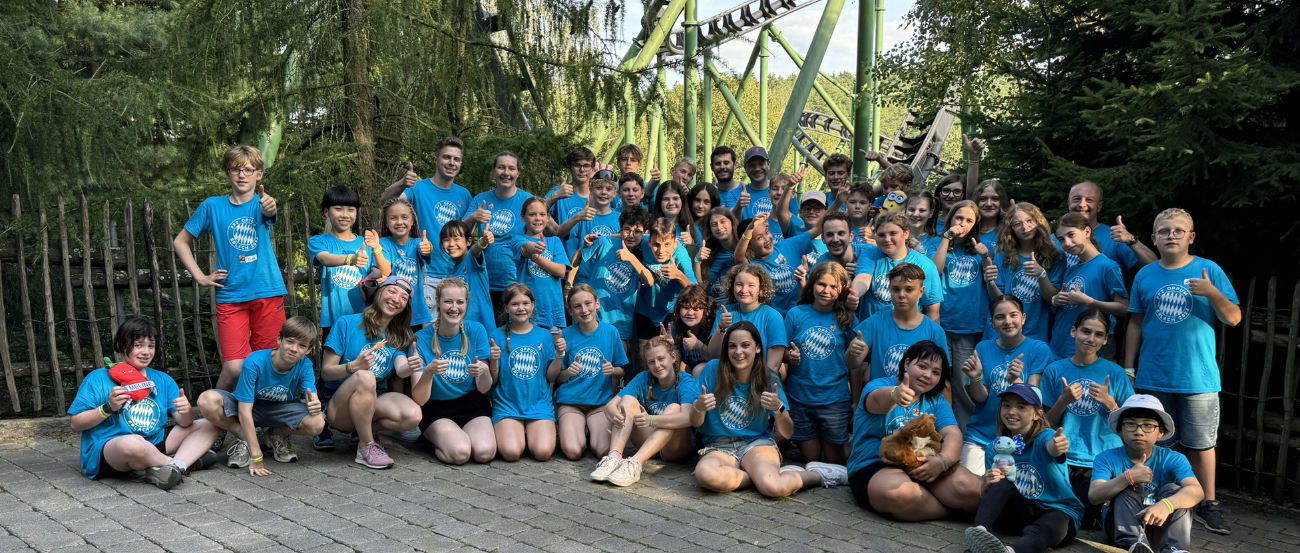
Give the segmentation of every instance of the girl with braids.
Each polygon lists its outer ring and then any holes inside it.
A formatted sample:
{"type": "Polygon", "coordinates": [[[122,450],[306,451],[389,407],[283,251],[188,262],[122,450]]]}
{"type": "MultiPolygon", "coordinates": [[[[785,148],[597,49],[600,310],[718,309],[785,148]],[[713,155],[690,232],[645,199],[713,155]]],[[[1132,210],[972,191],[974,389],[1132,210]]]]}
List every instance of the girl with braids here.
{"type": "Polygon", "coordinates": [[[988,283],[990,298],[1005,293],[1017,297],[1024,306],[1024,336],[1046,342],[1051,335],[1050,314],[1050,302],[1061,285],[1066,267],[1064,255],[1053,239],[1052,229],[1040,210],[1031,203],[1016,203],[1005,215],[998,233],[997,254],[994,258],[997,279],[988,283]]]}
{"type": "Polygon", "coordinates": [[[799,446],[805,459],[815,461],[825,458],[828,463],[843,465],[848,457],[849,425],[852,413],[849,390],[849,371],[845,362],[845,349],[856,325],[855,311],[846,305],[849,292],[849,275],[842,265],[833,260],[817,265],[810,274],[797,306],[785,318],[786,333],[792,342],[783,359],[789,368],[786,383],[794,429],[792,438],[799,446]]]}
{"type": "MultiPolygon", "coordinates": [[[[1086,217],[1077,213],[1069,213],[1061,218],[1056,231],[1057,236],[1065,252],[1078,258],[1078,263],[1066,268],[1061,288],[1053,297],[1056,315],[1050,342],[1054,355],[1062,359],[1070,357],[1075,351],[1075,341],[1072,337],[1071,330],[1075,319],[1087,309],[1097,309],[1111,317],[1108,325],[1108,331],[1112,329],[1115,317],[1126,316],[1129,304],[1128,293],[1118,264],[1100,252],[1099,246],[1086,217]]],[[[1114,360],[1115,342],[1113,336],[1108,336],[1098,354],[1104,359],[1114,360]]]]}
{"type": "Polygon", "coordinates": [[[387,469],[394,463],[378,441],[375,431],[403,432],[416,427],[420,420],[420,409],[416,402],[400,393],[386,391],[389,375],[406,378],[421,371],[423,364],[420,355],[410,355],[415,339],[411,326],[411,310],[412,284],[398,277],[388,277],[380,286],[372,302],[362,313],[339,317],[325,343],[322,361],[320,399],[326,406],[327,419],[331,427],[343,432],[355,432],[360,440],[355,462],[372,469],[387,469]]]}
{"type": "MultiPolygon", "coordinates": [[[[427,238],[419,239],[428,232],[419,227],[414,208],[404,196],[397,196],[384,203],[381,212],[381,220],[383,224],[380,231],[380,241],[383,257],[390,261],[393,275],[409,282],[418,282],[432,252],[432,244],[427,238]]],[[[416,294],[411,298],[412,316],[412,324],[417,330],[433,320],[425,298],[423,294],[416,294]]]]}
{"type": "Polygon", "coordinates": [[[990,249],[996,249],[998,230],[1001,225],[1004,213],[1010,205],[1008,195],[998,179],[989,179],[979,183],[970,199],[974,201],[977,205],[980,216],[980,223],[977,229],[979,241],[990,249]]]}
{"type": "Polygon", "coordinates": [[[492,419],[498,450],[505,461],[515,462],[522,456],[525,446],[537,461],[547,461],[553,455],[556,444],[555,406],[552,400],[551,384],[559,374],[565,348],[563,339],[532,323],[535,301],[533,293],[525,284],[515,283],[505,288],[501,295],[508,321],[506,325],[493,331],[489,366],[496,385],[492,389],[492,419]]]}
{"type": "MultiPolygon", "coordinates": [[[[480,323],[466,320],[471,298],[469,286],[458,278],[449,277],[440,282],[436,290],[437,321],[417,334],[417,347],[421,358],[426,359],[427,366],[414,385],[412,396],[423,409],[419,427],[425,438],[432,443],[436,457],[447,464],[462,465],[471,460],[486,464],[496,456],[496,441],[491,419],[492,411],[486,394],[492,386],[493,378],[488,366],[490,351],[489,337],[480,323]]],[[[474,298],[481,303],[487,303],[486,298],[474,298]]]]}
{"type": "Polygon", "coordinates": [[[724,207],[715,207],[709,212],[707,219],[706,238],[702,247],[696,256],[696,275],[707,275],[707,282],[701,281],[701,284],[706,286],[710,295],[715,301],[722,302],[726,300],[726,292],[723,283],[728,272],[734,264],[734,251],[739,242],[739,223],[731,209],[724,207]]]}
{"type": "Polygon", "coordinates": [[[677,354],[676,358],[685,365],[687,371],[693,373],[709,360],[708,344],[716,315],[717,305],[700,284],[684,288],[677,298],[673,312],[665,322],[669,337],[673,339],[677,354]]]}
{"type": "Polygon", "coordinates": [[[556,236],[544,236],[543,231],[550,220],[545,202],[534,197],[524,201],[521,214],[525,222],[524,233],[513,238],[510,248],[517,263],[517,282],[523,283],[533,290],[537,299],[535,317],[535,323],[545,328],[561,328],[565,325],[563,291],[561,281],[570,266],[570,261],[566,253],[563,242],[556,236]]]}
{"type": "Polygon", "coordinates": [[[613,428],[610,450],[590,476],[593,481],[607,481],[618,486],[627,486],[639,481],[643,464],[658,453],[664,461],[682,461],[694,454],[694,441],[690,429],[702,423],[705,414],[696,411],[692,405],[699,393],[696,380],[681,370],[681,362],[670,337],[656,336],[641,343],[640,352],[645,370],[640,373],[615,397],[606,404],[604,412],[613,428]],[[632,458],[623,458],[623,452],[629,439],[638,449],[632,458]]]}
{"type": "Polygon", "coordinates": [[[624,367],[629,363],[617,329],[599,320],[600,304],[596,293],[590,285],[579,282],[569,292],[567,302],[574,324],[564,329],[561,334],[563,342],[556,347],[564,352],[562,366],[566,368],[557,376],[556,416],[559,420],[560,444],[565,456],[571,460],[579,460],[588,446],[599,457],[603,457],[609,452],[611,424],[600,408],[607,404],[613,396],[616,383],[624,376],[624,367]]]}
{"type": "Polygon", "coordinates": [[[771,429],[784,438],[790,438],[794,424],[786,407],[786,396],[779,383],[779,376],[767,368],[763,344],[757,327],[746,321],[730,327],[725,334],[726,354],[708,363],[699,377],[700,393],[693,403],[694,411],[706,413],[701,429],[706,446],[695,469],[696,483],[707,489],[725,493],[752,486],[766,497],[788,497],[804,487],[818,484],[828,487],[845,483],[847,475],[843,466],[811,461],[806,468],[794,466],[781,467],[779,454],[771,429]]]}

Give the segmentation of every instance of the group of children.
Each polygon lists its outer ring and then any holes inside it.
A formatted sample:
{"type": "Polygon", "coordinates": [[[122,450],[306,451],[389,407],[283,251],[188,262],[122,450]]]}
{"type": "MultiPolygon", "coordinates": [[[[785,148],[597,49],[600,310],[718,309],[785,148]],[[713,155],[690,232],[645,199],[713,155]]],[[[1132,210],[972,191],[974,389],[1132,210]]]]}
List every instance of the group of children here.
{"type": "Polygon", "coordinates": [[[806,487],[848,484],[861,507],[900,520],[929,520],[965,513],[976,518],[965,539],[973,552],[1037,552],[1069,543],[1080,528],[1102,526],[1115,544],[1135,550],[1188,551],[1192,518],[1218,533],[1229,532],[1214,500],[1214,450],[1219,412],[1213,323],[1237,324],[1241,316],[1233,288],[1218,265],[1188,253],[1195,237],[1190,214],[1171,208],[1156,217],[1152,237],[1158,256],[1121,225],[1100,225],[1101,190],[1091,182],[1076,185],[1055,233],[1037,206],[1010,200],[997,180],[977,181],[981,142],[968,140],[972,170],[940,180],[934,193],[912,190],[912,169],[864,151],[882,166],[879,189],[848,183],[851,159],[836,153],[823,163],[829,192],[794,193],[802,175],[773,174],[763,147],[750,148],[740,161],[728,146],[710,153],[715,182],[694,184],[695,161],[682,158],[665,181],[641,179],[639,149],[620,147],[617,169],[599,164],[590,150],[578,147],[567,158],[571,178],[540,199],[518,188],[519,158],[505,151],[494,158],[494,188],[475,196],[456,183],[465,152],[459,139],[439,143],[434,177],[421,180],[413,169],[383,191],[379,231],[357,229],[361,199],[347,186],[328,189],[321,204],[327,232],[310,239],[306,254],[322,275],[320,319],[284,318],[284,285],[269,237],[278,206],[260,185],[262,162],[256,149],[237,146],[222,159],[232,194],[205,200],[173,244],[198,284],[217,287],[217,324],[224,369],[216,387],[197,397],[201,420],[168,374],[150,368],[158,332],[144,319],[124,323],[113,341],[120,365],[88,375],[71,409],[87,477],[130,476],[170,489],[185,473],[217,463],[209,449],[222,431],[228,465],[268,476],[261,443],[282,463],[296,461],[290,435],[312,436],[318,450],[355,443],[357,463],[376,470],[393,466],[378,433],[409,441],[427,440],[442,463],[549,459],[558,447],[572,461],[591,451],[599,460],[590,479],[626,486],[638,481],[647,460],[686,461],[699,454],[694,476],[702,487],[723,493],[752,486],[765,496],[784,497],[806,487]],[[881,441],[922,415],[931,415],[940,438],[910,472],[881,458],[881,441]],[[193,257],[193,239],[214,234],[218,269],[204,274],[193,257]],[[1128,316],[1124,369],[1115,363],[1115,323],[1128,316]],[[987,531],[994,526],[1023,536],[1008,548],[987,531]],[[781,464],[786,444],[797,448],[806,465],[781,464]],[[133,371],[151,384],[125,384],[118,374],[133,371]],[[318,339],[323,345],[319,371],[309,357],[318,339]],[[1131,287],[1124,284],[1123,269],[1137,270],[1131,287]]]}

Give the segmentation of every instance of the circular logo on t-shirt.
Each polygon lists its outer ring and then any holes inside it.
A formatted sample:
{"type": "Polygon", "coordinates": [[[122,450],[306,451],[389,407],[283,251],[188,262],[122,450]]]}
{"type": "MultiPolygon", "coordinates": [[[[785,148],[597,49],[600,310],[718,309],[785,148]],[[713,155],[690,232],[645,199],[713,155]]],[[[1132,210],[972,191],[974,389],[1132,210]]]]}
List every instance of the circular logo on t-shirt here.
{"type": "Polygon", "coordinates": [[[776,261],[781,264],[773,266],[766,266],[774,283],[777,294],[788,294],[793,292],[797,289],[797,284],[794,278],[793,271],[785,261],[783,257],[779,257],[776,261]]]}
{"type": "Polygon", "coordinates": [[[658,416],[663,414],[664,410],[668,407],[669,403],[661,402],[651,402],[646,407],[647,414],[652,415],[658,416]]]}
{"type": "Polygon", "coordinates": [[[887,422],[886,429],[887,433],[892,434],[904,427],[910,421],[922,415],[920,409],[913,409],[909,410],[904,408],[896,408],[901,414],[896,415],[887,422]]]}
{"type": "Polygon", "coordinates": [[[1158,320],[1167,324],[1175,324],[1183,321],[1191,314],[1193,298],[1188,287],[1182,283],[1165,285],[1156,292],[1154,300],[1154,313],[1158,320]]]}
{"type": "Polygon", "coordinates": [[[572,378],[580,378],[585,379],[594,378],[602,373],[603,363],[604,356],[598,348],[592,347],[585,347],[577,352],[575,359],[581,367],[580,373],[572,378]]]}
{"type": "Polygon", "coordinates": [[[1098,414],[1102,406],[1088,394],[1089,388],[1093,382],[1089,379],[1085,378],[1070,382],[1070,385],[1078,384],[1081,386],[1083,395],[1079,400],[1073,403],[1068,406],[1068,411],[1078,417],[1088,417],[1098,414]]]}
{"type": "MultiPolygon", "coordinates": [[[[376,379],[381,381],[386,379],[391,370],[394,348],[384,347],[372,353],[374,361],[370,368],[376,379]]],[[[364,347],[365,350],[371,350],[378,343],[385,338],[381,338],[378,340],[367,343],[364,347]]]]}
{"type": "Polygon", "coordinates": [[[240,217],[230,222],[227,228],[227,238],[231,246],[240,251],[251,251],[256,249],[258,244],[258,237],[255,220],[251,217],[240,217]]]}
{"type": "Polygon", "coordinates": [[[1037,300],[1040,296],[1041,290],[1039,286],[1037,278],[1027,275],[1022,268],[1013,275],[1008,293],[1018,298],[1025,305],[1029,305],[1037,300]]]}
{"type": "Polygon", "coordinates": [[[948,274],[949,280],[952,285],[956,287],[965,287],[977,281],[979,274],[978,258],[973,256],[949,256],[945,269],[948,274]]]}
{"type": "Polygon", "coordinates": [[[773,205],[769,196],[767,195],[754,197],[749,207],[752,209],[755,216],[762,214],[772,213],[773,209],[773,205]]]}
{"type": "Polygon", "coordinates": [[[330,271],[330,277],[331,281],[335,287],[348,290],[355,288],[362,279],[361,269],[353,265],[333,267],[330,271]]]}
{"type": "Polygon", "coordinates": [[[276,384],[258,391],[255,399],[276,402],[285,402],[295,399],[294,394],[288,387],[282,385],[276,384]]]}
{"type": "Polygon", "coordinates": [[[748,408],[748,399],[733,393],[718,409],[720,417],[723,423],[728,429],[735,430],[740,430],[748,427],[751,421],[751,417],[748,408]]]}
{"type": "Polygon", "coordinates": [[[585,207],[585,202],[581,203],[575,202],[570,202],[572,205],[565,210],[565,220],[570,219],[575,216],[582,211],[585,207]]]}
{"type": "Polygon", "coordinates": [[[813,361],[819,361],[827,358],[835,351],[835,335],[830,327],[822,326],[815,326],[807,329],[801,339],[799,345],[801,356],[813,361]]]}
{"type": "Polygon", "coordinates": [[[394,266],[394,270],[395,276],[407,280],[408,283],[416,283],[421,282],[415,279],[417,273],[418,265],[414,256],[409,256],[401,255],[394,266]]]}
{"type": "Polygon", "coordinates": [[[617,261],[608,266],[608,275],[606,279],[606,288],[610,291],[616,294],[624,294],[630,290],[635,277],[635,271],[630,263],[622,261],[617,261]]]}
{"type": "Polygon", "coordinates": [[[1080,276],[1075,276],[1074,278],[1064,283],[1064,287],[1061,291],[1073,291],[1077,288],[1081,292],[1086,290],[1084,279],[1080,276]]]}
{"type": "Polygon", "coordinates": [[[888,304],[891,298],[889,288],[888,268],[877,272],[872,278],[871,288],[870,292],[877,303],[884,304],[888,304]]]}
{"type": "Polygon", "coordinates": [[[509,353],[509,360],[511,364],[511,374],[516,378],[520,380],[529,380],[535,376],[538,372],[538,362],[541,356],[537,348],[529,346],[520,346],[512,349],[509,353]]]}
{"type": "Polygon", "coordinates": [[[449,362],[447,371],[442,375],[444,379],[452,383],[460,383],[466,381],[470,376],[467,369],[467,359],[458,351],[448,353],[444,352],[441,356],[449,362]]]}
{"type": "Polygon", "coordinates": [[[500,209],[493,212],[488,225],[488,230],[494,234],[498,238],[506,236],[514,228],[516,221],[516,217],[513,211],[506,209],[500,209]]]}
{"type": "Polygon", "coordinates": [[[444,226],[449,222],[458,218],[459,212],[457,204],[446,200],[435,203],[435,218],[440,226],[444,226]]]}
{"type": "MultiPolygon", "coordinates": [[[[1007,381],[1007,374],[1011,362],[1007,361],[995,367],[990,374],[991,384],[989,397],[994,398],[998,397],[1002,393],[1011,385],[1007,381]]],[[[1022,372],[1021,379],[1025,378],[1022,372]]],[[[987,378],[985,382],[990,382],[987,378]]]]}
{"type": "Polygon", "coordinates": [[[1044,491],[1045,483],[1039,472],[1031,463],[1025,462],[1016,462],[1015,467],[1014,484],[1023,497],[1031,500],[1039,498],[1044,491]]]}
{"type": "MultiPolygon", "coordinates": [[[[529,272],[534,276],[538,278],[551,278],[551,275],[545,271],[541,265],[530,260],[528,263],[529,272]]],[[[553,254],[549,249],[539,254],[543,258],[554,262],[553,254]]]]}
{"type": "Polygon", "coordinates": [[[910,348],[910,344],[896,344],[891,346],[886,350],[884,358],[885,364],[883,368],[887,376],[893,377],[897,377],[899,366],[906,351],[910,348]]]}
{"type": "Polygon", "coordinates": [[[165,413],[152,395],[142,400],[134,402],[127,408],[122,411],[125,420],[129,428],[136,434],[145,435],[155,432],[161,427],[165,413]]]}

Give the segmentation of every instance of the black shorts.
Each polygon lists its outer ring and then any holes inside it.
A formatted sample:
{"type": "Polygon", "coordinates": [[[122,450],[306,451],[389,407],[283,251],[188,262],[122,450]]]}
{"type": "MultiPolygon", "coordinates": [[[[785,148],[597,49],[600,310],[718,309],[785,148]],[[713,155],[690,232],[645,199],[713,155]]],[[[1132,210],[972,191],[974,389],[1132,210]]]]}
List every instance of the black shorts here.
{"type": "Polygon", "coordinates": [[[859,506],[873,513],[880,515],[881,513],[874,508],[871,504],[868,493],[869,483],[874,476],[882,470],[889,468],[897,468],[881,461],[877,461],[849,475],[849,482],[852,495],[859,506]]]}
{"type": "Polygon", "coordinates": [[[492,417],[491,405],[486,395],[475,389],[458,398],[447,400],[430,400],[422,406],[422,418],[418,426],[422,433],[435,422],[441,419],[449,419],[458,426],[462,427],[473,419],[480,417],[492,417]]]}
{"type": "MultiPolygon", "coordinates": [[[[131,471],[121,471],[113,467],[104,456],[101,449],[100,460],[100,470],[97,479],[114,478],[132,478],[131,471]]],[[[162,441],[155,445],[159,452],[167,456],[166,447],[167,438],[176,427],[174,425],[166,428],[162,441]]]]}

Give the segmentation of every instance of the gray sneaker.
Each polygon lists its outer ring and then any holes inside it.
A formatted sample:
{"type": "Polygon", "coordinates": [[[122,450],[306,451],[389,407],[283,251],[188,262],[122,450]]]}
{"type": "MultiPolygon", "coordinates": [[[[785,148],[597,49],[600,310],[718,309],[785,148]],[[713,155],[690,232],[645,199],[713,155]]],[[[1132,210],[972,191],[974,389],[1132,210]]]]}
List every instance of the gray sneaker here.
{"type": "Polygon", "coordinates": [[[617,486],[624,487],[628,486],[639,481],[642,471],[642,464],[634,459],[624,459],[612,473],[608,477],[608,482],[617,486]]]}
{"type": "Polygon", "coordinates": [[[1154,551],[1147,542],[1145,537],[1143,536],[1128,549],[1128,553],[1154,553],[1154,551]]]}
{"type": "Polygon", "coordinates": [[[965,530],[964,535],[966,549],[972,553],[1007,553],[1007,548],[997,537],[981,526],[974,526],[965,530]]]}
{"type": "Polygon", "coordinates": [[[299,459],[292,447],[289,436],[280,433],[273,430],[267,433],[267,438],[271,447],[274,459],[278,462],[283,463],[290,463],[295,462],[299,459]]]}
{"type": "Polygon", "coordinates": [[[231,434],[227,440],[229,443],[227,450],[227,454],[228,458],[226,463],[229,468],[247,468],[251,462],[251,457],[249,452],[247,443],[243,440],[231,434]]]}
{"type": "Polygon", "coordinates": [[[607,481],[608,477],[619,467],[623,459],[606,455],[599,463],[593,472],[588,476],[591,480],[599,482],[607,481]]]}
{"type": "Polygon", "coordinates": [[[180,484],[182,480],[182,473],[176,466],[169,465],[158,467],[153,467],[143,470],[132,471],[132,475],[136,481],[147,482],[154,485],[163,490],[168,490],[180,484]]]}
{"type": "Polygon", "coordinates": [[[406,431],[398,432],[393,432],[392,435],[395,439],[405,443],[412,444],[418,443],[423,433],[417,428],[406,431]]]}
{"type": "Polygon", "coordinates": [[[847,468],[843,465],[833,464],[813,461],[806,464],[806,470],[820,473],[823,477],[823,487],[831,487],[847,484],[848,480],[847,468]]]}

